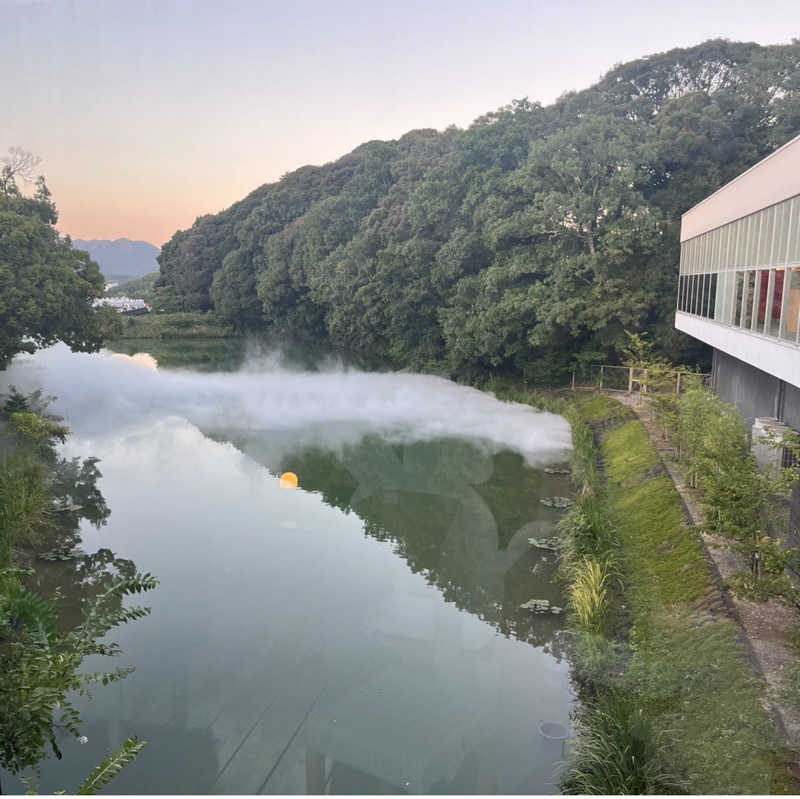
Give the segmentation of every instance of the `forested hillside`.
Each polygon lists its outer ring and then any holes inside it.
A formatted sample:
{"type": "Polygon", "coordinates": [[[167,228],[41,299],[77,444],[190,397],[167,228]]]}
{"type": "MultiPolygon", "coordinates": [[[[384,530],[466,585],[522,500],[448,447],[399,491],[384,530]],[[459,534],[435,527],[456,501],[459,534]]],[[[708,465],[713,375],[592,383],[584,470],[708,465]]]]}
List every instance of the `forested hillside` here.
{"type": "Polygon", "coordinates": [[[466,378],[491,371],[548,383],[574,362],[614,358],[627,330],[649,330],[669,357],[684,361],[696,356],[688,339],[672,331],[681,213],[800,131],[800,43],[770,47],[719,40],[648,57],[615,68],[588,90],[566,94],[547,108],[523,99],[484,116],[465,130],[414,130],[395,142],[368,142],[332,164],[302,168],[260,188],[222,213],[199,218],[189,230],[177,232],[162,250],[155,305],[166,310],[213,310],[238,328],[327,341],[369,359],[398,366],[444,369],[466,378]]]}

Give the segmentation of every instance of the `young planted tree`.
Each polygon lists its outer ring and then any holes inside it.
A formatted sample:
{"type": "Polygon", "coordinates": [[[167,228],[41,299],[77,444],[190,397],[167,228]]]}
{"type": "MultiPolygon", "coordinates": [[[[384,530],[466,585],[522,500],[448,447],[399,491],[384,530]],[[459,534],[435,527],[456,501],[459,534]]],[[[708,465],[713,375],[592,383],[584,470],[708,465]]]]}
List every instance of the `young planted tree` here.
{"type": "MultiPolygon", "coordinates": [[[[783,547],[781,540],[786,528],[784,504],[790,490],[800,479],[798,468],[774,467],[761,472],[750,451],[748,430],[737,412],[709,391],[702,388],[693,388],[680,398],[678,424],[682,455],[693,486],[700,489],[702,501],[707,511],[707,522],[710,529],[733,540],[749,563],[749,575],[740,582],[740,589],[761,597],[771,592],[784,593],[790,589],[782,576],[786,564],[794,552],[783,547]]],[[[771,436],[770,445],[797,450],[797,436],[779,437],[771,436]]]]}

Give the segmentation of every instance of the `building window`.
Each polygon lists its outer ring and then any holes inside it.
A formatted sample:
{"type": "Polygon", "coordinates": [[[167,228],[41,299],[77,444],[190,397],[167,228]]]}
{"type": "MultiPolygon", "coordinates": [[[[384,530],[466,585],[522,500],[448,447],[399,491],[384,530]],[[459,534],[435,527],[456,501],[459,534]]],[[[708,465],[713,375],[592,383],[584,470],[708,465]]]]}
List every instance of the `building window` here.
{"type": "Polygon", "coordinates": [[[757,287],[756,316],[754,320],[754,330],[757,332],[766,332],[766,324],[768,313],[768,306],[770,295],[771,282],[770,278],[771,274],[771,270],[764,269],[757,272],[757,287]]]}
{"type": "Polygon", "coordinates": [[[745,283],[744,277],[745,273],[737,270],[736,275],[736,282],[734,300],[734,305],[735,315],[734,324],[737,326],[742,326],[743,312],[744,289],[745,283]]]}
{"type": "Polygon", "coordinates": [[[753,308],[756,285],[754,270],[745,272],[744,287],[742,302],[741,327],[745,329],[751,329],[753,318],[753,308]]]}
{"type": "Polygon", "coordinates": [[[765,330],[766,334],[776,337],[779,335],[783,304],[784,270],[770,270],[770,290],[766,312],[767,320],[765,330]]]}
{"type": "Polygon", "coordinates": [[[800,267],[792,267],[786,273],[785,280],[787,284],[784,299],[781,332],[781,338],[791,341],[797,341],[800,316],[800,267]]]}
{"type": "Polygon", "coordinates": [[[717,284],[718,278],[717,274],[712,274],[708,276],[709,283],[708,296],[708,304],[706,310],[706,317],[710,319],[715,319],[715,313],[717,294],[717,284]]]}

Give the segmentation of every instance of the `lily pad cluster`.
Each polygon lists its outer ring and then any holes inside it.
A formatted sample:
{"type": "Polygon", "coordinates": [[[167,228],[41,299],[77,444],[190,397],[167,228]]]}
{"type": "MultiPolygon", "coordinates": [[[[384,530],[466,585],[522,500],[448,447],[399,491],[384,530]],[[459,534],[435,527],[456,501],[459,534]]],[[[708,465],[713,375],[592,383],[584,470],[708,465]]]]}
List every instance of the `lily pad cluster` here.
{"type": "Polygon", "coordinates": [[[539,549],[554,551],[557,551],[559,542],[558,538],[553,537],[551,538],[528,538],[528,543],[532,546],[539,549]]]}
{"type": "Polygon", "coordinates": [[[556,496],[548,498],[542,498],[539,500],[543,505],[559,509],[565,509],[571,507],[573,503],[571,499],[561,496],[556,496]]]}
{"type": "Polygon", "coordinates": [[[551,604],[549,600],[543,599],[531,599],[520,605],[520,608],[528,610],[533,613],[540,614],[544,614],[548,613],[553,614],[559,614],[563,612],[562,608],[551,604]]]}

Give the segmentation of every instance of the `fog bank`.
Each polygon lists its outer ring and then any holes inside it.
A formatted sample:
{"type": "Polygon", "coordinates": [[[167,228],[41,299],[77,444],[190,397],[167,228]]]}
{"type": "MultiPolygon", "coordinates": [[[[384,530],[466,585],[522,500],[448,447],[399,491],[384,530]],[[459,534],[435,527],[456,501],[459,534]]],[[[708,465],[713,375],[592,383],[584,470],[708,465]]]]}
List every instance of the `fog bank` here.
{"type": "Polygon", "coordinates": [[[57,398],[52,407],[77,435],[94,436],[171,416],[182,416],[205,432],[271,432],[286,445],[288,435],[296,444],[337,448],[372,433],[403,443],[449,437],[477,440],[496,450],[509,448],[522,454],[530,465],[541,465],[563,458],[571,443],[568,422],[554,414],[538,412],[523,404],[501,402],[488,394],[439,377],[404,373],[370,373],[331,367],[319,372],[294,371],[263,359],[248,363],[237,373],[198,373],[155,369],[151,358],[121,356],[105,351],[93,355],[73,353],[60,344],[31,356],[20,356],[0,378],[3,392],[12,384],[25,392],[38,388],[57,398]]]}

